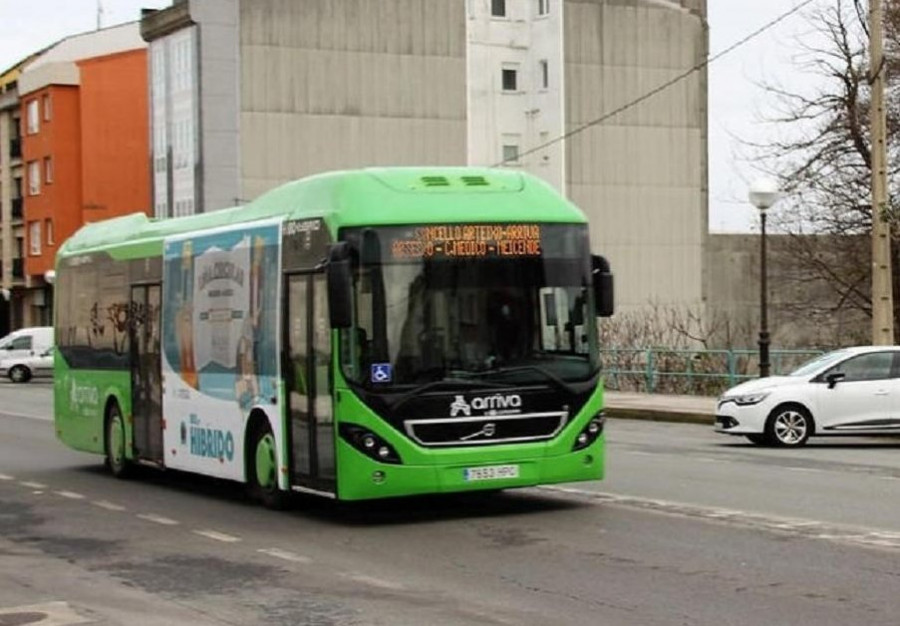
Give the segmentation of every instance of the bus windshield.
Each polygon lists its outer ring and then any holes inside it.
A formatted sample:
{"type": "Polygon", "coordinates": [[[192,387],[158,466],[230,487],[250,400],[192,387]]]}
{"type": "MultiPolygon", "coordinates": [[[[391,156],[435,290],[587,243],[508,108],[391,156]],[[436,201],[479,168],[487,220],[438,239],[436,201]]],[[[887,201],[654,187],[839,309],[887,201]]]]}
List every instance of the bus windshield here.
{"type": "Polygon", "coordinates": [[[490,381],[499,384],[563,384],[591,380],[598,371],[598,351],[586,224],[507,224],[483,225],[414,226],[348,229],[341,233],[357,253],[355,282],[356,326],[341,335],[342,368],[349,381],[374,389],[421,385],[439,381],[490,381]]]}

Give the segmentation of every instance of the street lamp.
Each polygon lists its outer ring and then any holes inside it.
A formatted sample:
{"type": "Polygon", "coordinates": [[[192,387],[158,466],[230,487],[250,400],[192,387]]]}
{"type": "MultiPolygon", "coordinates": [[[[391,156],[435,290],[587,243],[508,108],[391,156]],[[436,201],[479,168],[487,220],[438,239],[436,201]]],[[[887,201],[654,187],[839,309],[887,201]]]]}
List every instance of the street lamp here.
{"type": "Polygon", "coordinates": [[[758,179],[751,184],[749,192],[749,201],[759,210],[761,222],[760,251],[760,318],[759,347],[759,369],[760,377],[768,377],[770,372],[769,353],[769,347],[770,341],[768,329],[767,312],[766,224],[767,212],[777,201],[779,197],[778,183],[770,179],[758,179]]]}

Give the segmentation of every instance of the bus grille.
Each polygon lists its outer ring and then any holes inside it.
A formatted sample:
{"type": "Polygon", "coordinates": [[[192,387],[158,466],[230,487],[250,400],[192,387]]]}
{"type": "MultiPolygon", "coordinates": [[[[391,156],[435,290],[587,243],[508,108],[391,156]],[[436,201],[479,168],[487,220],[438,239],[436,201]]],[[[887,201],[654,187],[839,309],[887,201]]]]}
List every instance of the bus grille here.
{"type": "Polygon", "coordinates": [[[568,413],[564,411],[539,413],[451,418],[409,420],[405,422],[406,433],[416,442],[425,447],[479,445],[490,445],[547,440],[557,435],[566,423],[568,413]]]}

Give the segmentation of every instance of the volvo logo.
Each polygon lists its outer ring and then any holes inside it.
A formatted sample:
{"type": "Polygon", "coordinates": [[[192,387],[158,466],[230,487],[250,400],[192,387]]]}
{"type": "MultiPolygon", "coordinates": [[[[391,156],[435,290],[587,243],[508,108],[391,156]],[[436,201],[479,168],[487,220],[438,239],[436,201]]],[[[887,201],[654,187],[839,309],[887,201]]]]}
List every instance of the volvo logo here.
{"type": "Polygon", "coordinates": [[[461,414],[467,416],[471,416],[472,409],[483,411],[492,414],[499,410],[520,409],[522,405],[522,401],[521,396],[517,394],[505,395],[495,394],[497,395],[475,397],[469,402],[461,395],[456,395],[454,400],[450,406],[450,417],[455,417],[461,414]]]}
{"type": "Polygon", "coordinates": [[[478,431],[469,435],[464,436],[459,439],[462,441],[467,441],[475,438],[481,436],[488,438],[493,437],[496,433],[496,424],[493,422],[488,422],[478,431]]]}

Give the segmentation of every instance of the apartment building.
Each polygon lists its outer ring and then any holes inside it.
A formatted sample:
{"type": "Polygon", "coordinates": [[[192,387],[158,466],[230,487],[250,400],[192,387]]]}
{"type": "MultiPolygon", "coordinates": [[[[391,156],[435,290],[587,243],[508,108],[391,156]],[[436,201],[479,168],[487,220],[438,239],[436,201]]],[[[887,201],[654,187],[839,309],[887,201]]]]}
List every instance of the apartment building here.
{"type": "Polygon", "coordinates": [[[83,224],[150,208],[149,171],[149,137],[146,46],[139,34],[137,22],[69,37],[48,48],[23,66],[18,82],[19,113],[22,136],[22,165],[23,231],[24,281],[22,299],[22,325],[40,325],[52,323],[52,285],[55,254],[59,245],[83,224]]]}
{"type": "Polygon", "coordinates": [[[0,336],[7,334],[10,330],[23,326],[25,322],[24,289],[26,285],[24,270],[24,244],[23,199],[24,191],[20,107],[18,95],[18,82],[22,66],[30,59],[26,59],[0,74],[0,336]]]}

